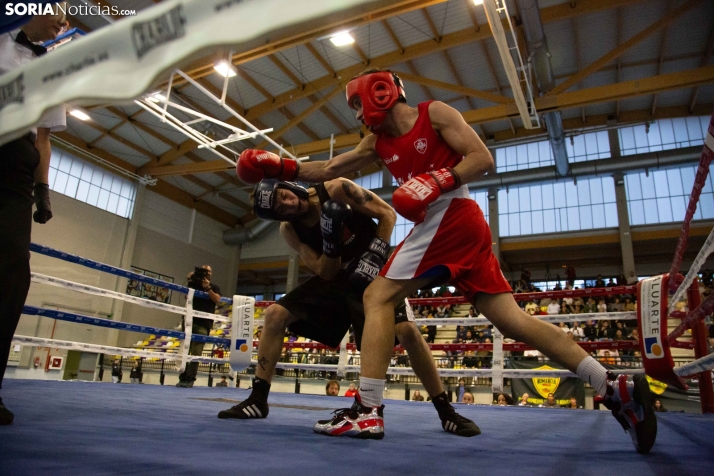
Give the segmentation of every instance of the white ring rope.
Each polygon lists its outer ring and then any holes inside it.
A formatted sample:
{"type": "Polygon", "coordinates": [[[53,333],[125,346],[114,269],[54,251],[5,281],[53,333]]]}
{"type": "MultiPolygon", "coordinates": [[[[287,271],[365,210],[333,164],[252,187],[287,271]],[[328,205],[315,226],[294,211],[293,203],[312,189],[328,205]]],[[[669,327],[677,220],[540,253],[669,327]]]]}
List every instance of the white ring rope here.
{"type": "MultiPolygon", "coordinates": [[[[584,322],[594,320],[637,320],[636,312],[606,312],[604,313],[561,314],[553,315],[535,315],[535,317],[543,321],[552,323],[569,322],[584,322]]],[[[422,318],[414,320],[415,324],[420,325],[493,325],[487,318],[477,318],[422,318]]]]}
{"type": "Polygon", "coordinates": [[[714,369],[714,352],[706,356],[684,365],[674,369],[674,373],[681,377],[688,376],[703,372],[714,369]]]}
{"type": "Polygon", "coordinates": [[[673,297],[669,300],[668,311],[671,313],[674,309],[676,305],[683,297],[686,292],[690,287],[697,275],[699,271],[711,253],[714,252],[714,230],[713,228],[707,239],[690,267],[688,272],[685,278],[676,291],[673,297]]]}
{"type": "MultiPolygon", "coordinates": [[[[124,348],[42,338],[17,335],[13,337],[13,343],[23,345],[31,345],[101,353],[131,357],[155,358],[168,361],[181,361],[179,354],[164,353],[136,350],[124,348]]],[[[568,370],[558,370],[503,369],[502,374],[503,378],[530,378],[556,376],[564,378],[577,376],[568,370]]],[[[441,377],[467,377],[471,376],[486,377],[492,377],[493,369],[437,369],[441,377]]],[[[305,364],[278,362],[276,368],[291,370],[318,371],[337,371],[339,366],[334,364],[305,364]]],[[[188,362],[211,363],[221,365],[230,363],[228,359],[209,358],[196,356],[188,356],[188,362]]],[[[408,367],[389,367],[387,373],[391,375],[415,375],[413,369],[408,367]]],[[[617,369],[618,373],[629,374],[643,373],[644,369],[617,369]]],[[[360,373],[360,366],[352,365],[346,365],[345,372],[360,373]]],[[[250,362],[254,365],[258,362],[254,360],[250,362]]]]}
{"type": "MultiPolygon", "coordinates": [[[[31,275],[33,282],[69,289],[82,293],[106,297],[120,300],[132,303],[148,308],[158,309],[182,315],[186,315],[186,308],[134,296],[66,280],[33,272],[31,275]]],[[[199,311],[193,311],[193,316],[197,317],[210,319],[221,322],[230,323],[231,319],[220,315],[207,313],[199,311]]]]}

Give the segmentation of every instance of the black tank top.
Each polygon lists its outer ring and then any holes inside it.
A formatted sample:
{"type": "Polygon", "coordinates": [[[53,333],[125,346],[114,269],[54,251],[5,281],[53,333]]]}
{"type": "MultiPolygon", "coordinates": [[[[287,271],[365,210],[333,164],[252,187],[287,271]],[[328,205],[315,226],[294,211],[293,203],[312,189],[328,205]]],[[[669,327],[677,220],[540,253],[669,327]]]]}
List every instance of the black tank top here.
{"type": "MultiPolygon", "coordinates": [[[[343,265],[367,251],[369,245],[376,234],[376,225],[372,218],[357,213],[353,211],[352,217],[345,223],[345,229],[342,239],[343,249],[341,255],[343,265]]],[[[319,220],[316,224],[310,227],[304,225],[300,222],[291,222],[301,242],[307,245],[321,256],[323,249],[323,243],[319,220]]],[[[314,186],[321,205],[331,199],[323,183],[314,186]]]]}

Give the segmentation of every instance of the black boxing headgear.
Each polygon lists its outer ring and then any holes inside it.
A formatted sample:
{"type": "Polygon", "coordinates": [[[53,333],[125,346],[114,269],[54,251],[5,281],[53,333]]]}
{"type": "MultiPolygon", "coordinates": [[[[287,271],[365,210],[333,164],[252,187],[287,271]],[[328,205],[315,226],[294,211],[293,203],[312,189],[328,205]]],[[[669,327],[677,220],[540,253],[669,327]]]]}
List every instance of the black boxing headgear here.
{"type": "Polygon", "coordinates": [[[285,189],[290,191],[295,194],[298,198],[307,200],[309,196],[307,189],[298,184],[293,182],[281,181],[274,179],[262,179],[256,186],[254,193],[254,204],[253,208],[255,213],[259,218],[267,220],[286,221],[297,218],[294,216],[282,216],[275,212],[274,208],[276,195],[279,189],[285,189]]]}

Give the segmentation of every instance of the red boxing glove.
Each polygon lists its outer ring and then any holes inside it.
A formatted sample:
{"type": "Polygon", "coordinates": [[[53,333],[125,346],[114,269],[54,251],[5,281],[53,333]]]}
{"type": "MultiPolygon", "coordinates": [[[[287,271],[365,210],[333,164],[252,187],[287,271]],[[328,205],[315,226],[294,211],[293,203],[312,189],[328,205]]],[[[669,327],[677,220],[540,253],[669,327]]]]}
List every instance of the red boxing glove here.
{"type": "Polygon", "coordinates": [[[294,181],[298,175],[299,167],[299,162],[292,159],[283,159],[271,152],[261,150],[247,149],[242,152],[236,165],[236,172],[239,178],[243,181],[251,184],[260,182],[263,178],[276,178],[283,181],[294,181]]]}
{"type": "Polygon", "coordinates": [[[434,202],[441,194],[449,192],[461,186],[460,178],[452,168],[444,168],[439,170],[419,175],[411,179],[398,188],[393,194],[392,201],[394,208],[399,214],[407,219],[416,223],[423,221],[428,205],[434,202]]]}

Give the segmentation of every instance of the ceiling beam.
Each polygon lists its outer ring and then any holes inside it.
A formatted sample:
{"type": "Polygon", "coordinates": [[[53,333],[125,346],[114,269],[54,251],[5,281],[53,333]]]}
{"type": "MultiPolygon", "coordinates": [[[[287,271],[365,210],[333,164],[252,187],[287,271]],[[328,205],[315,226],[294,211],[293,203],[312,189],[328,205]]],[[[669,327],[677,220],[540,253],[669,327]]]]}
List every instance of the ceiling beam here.
{"type": "MultiPolygon", "coordinates": [[[[309,29],[298,34],[280,40],[270,41],[256,48],[233,55],[233,65],[243,64],[278,52],[282,50],[305,44],[334,32],[339,29],[353,28],[394,16],[403,14],[447,1],[447,0],[386,0],[374,3],[370,9],[364,9],[358,13],[346,17],[343,12],[339,20],[327,22],[316,28],[309,29]]],[[[183,70],[194,78],[210,75],[213,71],[213,64],[204,58],[194,62],[194,66],[189,66],[183,70]]],[[[341,15],[335,15],[336,19],[341,15]]]]}
{"type": "Polygon", "coordinates": [[[453,92],[467,96],[472,97],[499,104],[509,104],[515,102],[512,98],[483,91],[476,90],[468,87],[431,79],[421,76],[407,73],[399,72],[399,76],[404,80],[453,92]]]}
{"type": "Polygon", "coordinates": [[[675,10],[668,13],[661,19],[649,26],[608,53],[604,55],[548,92],[546,95],[555,95],[565,91],[593,73],[599,70],[619,57],[630,49],[661,29],[665,27],[702,2],[704,0],[690,0],[675,10]]]}
{"type": "MultiPolygon", "coordinates": [[[[292,119],[285,125],[276,131],[270,134],[270,135],[273,140],[277,140],[290,130],[291,128],[300,123],[309,116],[322,107],[333,97],[338,93],[343,92],[339,87],[335,87],[333,90],[324,95],[314,103],[292,119]]],[[[261,149],[265,147],[269,144],[267,140],[264,140],[256,146],[256,149],[261,149]]]]}
{"type": "MultiPolygon", "coordinates": [[[[657,65],[656,75],[660,75],[662,72],[662,66],[664,62],[666,45],[669,29],[668,27],[664,27],[661,37],[659,48],[660,53],[657,65]]],[[[657,104],[658,95],[654,94],[652,101],[652,115],[654,115],[656,110],[657,104]]],[[[668,0],[667,5],[667,16],[671,10],[673,6],[673,0],[668,0]]]]}
{"type": "MultiPolygon", "coordinates": [[[[714,65],[691,70],[673,73],[576,91],[544,96],[535,99],[536,107],[541,113],[546,112],[584,106],[645,95],[677,89],[693,87],[714,82],[714,65]]],[[[505,119],[507,117],[516,117],[519,113],[514,105],[500,105],[482,109],[469,111],[463,114],[466,121],[471,124],[505,119]]]]}
{"type": "MultiPolygon", "coordinates": [[[[370,59],[371,67],[387,68],[392,65],[465,44],[491,38],[492,34],[488,25],[482,25],[478,30],[470,28],[442,36],[440,43],[430,40],[412,45],[408,47],[370,59]]],[[[566,3],[540,9],[543,24],[564,20],[577,16],[641,2],[642,0],[590,0],[570,4],[566,3]]],[[[287,104],[334,85],[335,78],[330,74],[310,82],[310,88],[296,88],[271,98],[250,108],[244,115],[247,120],[254,121],[263,115],[283,107],[287,104]]],[[[345,83],[364,69],[362,64],[357,64],[335,72],[341,83],[345,83]]],[[[243,60],[235,60],[234,63],[238,64],[274,53],[279,47],[273,45],[275,49],[256,49],[243,60]],[[253,53],[258,56],[252,57],[253,53]]],[[[412,8],[402,13],[442,2],[441,1],[423,1],[416,8],[412,2],[412,8]]],[[[164,163],[168,163],[181,155],[178,150],[165,157],[164,163]]],[[[189,140],[183,144],[189,150],[198,147],[197,143],[189,140]]],[[[242,123],[232,116],[225,122],[241,127],[242,123]]],[[[399,13],[392,12],[388,15],[377,15],[369,21],[380,20],[399,13]]],[[[511,124],[511,128],[515,133],[515,126],[511,118],[507,118],[511,124]]],[[[291,45],[303,44],[303,39],[291,45]]],[[[211,64],[210,69],[204,76],[213,71],[211,64]]],[[[207,80],[203,85],[208,86],[207,80]]],[[[388,12],[388,8],[381,12],[388,12]]]]}
{"type": "MultiPolygon", "coordinates": [[[[709,61],[714,50],[714,20],[711,21],[710,28],[709,36],[705,50],[701,57],[700,66],[705,66],[709,61]]],[[[696,101],[698,95],[699,87],[695,87],[692,91],[689,102],[689,106],[690,110],[694,109],[696,101]]]]}

